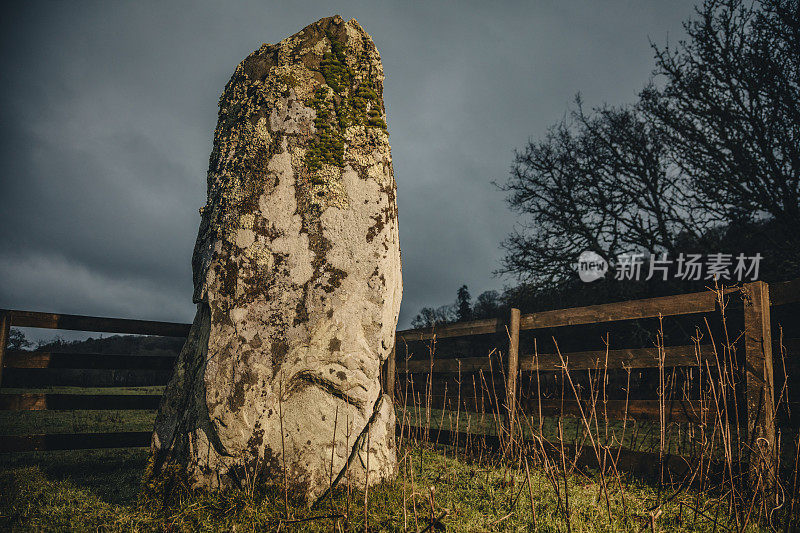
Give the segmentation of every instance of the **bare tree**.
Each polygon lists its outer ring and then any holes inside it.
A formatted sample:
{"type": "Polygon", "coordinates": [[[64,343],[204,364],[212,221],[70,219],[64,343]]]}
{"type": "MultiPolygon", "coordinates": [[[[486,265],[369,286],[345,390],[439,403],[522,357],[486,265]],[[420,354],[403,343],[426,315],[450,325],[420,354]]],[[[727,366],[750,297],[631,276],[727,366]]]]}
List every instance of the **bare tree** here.
{"type": "Polygon", "coordinates": [[[500,300],[500,294],[494,290],[489,290],[482,293],[477,297],[473,307],[472,314],[474,319],[494,318],[500,315],[502,304],[500,300]]]}
{"type": "Polygon", "coordinates": [[[675,46],[653,47],[656,53],[656,79],[642,93],[642,106],[649,117],[660,125],[674,161],[690,179],[702,209],[722,224],[772,219],[782,231],[781,237],[797,241],[796,227],[800,218],[800,6],[796,0],[767,0],[752,2],[737,0],[708,0],[697,10],[698,18],[683,25],[689,37],[675,46]]]}
{"type": "Polygon", "coordinates": [[[33,345],[33,344],[25,335],[22,331],[16,328],[11,328],[9,332],[9,336],[7,348],[11,350],[24,350],[29,347],[33,345]]]}
{"type": "Polygon", "coordinates": [[[431,327],[456,321],[456,313],[453,305],[443,305],[437,308],[429,307],[423,307],[411,322],[412,328],[420,328],[431,327]]]}
{"type": "Polygon", "coordinates": [[[530,142],[523,151],[517,152],[509,180],[501,187],[510,193],[507,200],[511,208],[522,215],[518,228],[503,244],[506,252],[501,271],[518,275],[522,280],[544,286],[559,285],[572,277],[573,265],[582,251],[593,250],[610,262],[618,254],[628,252],[675,252],[679,237],[696,237],[707,222],[692,207],[692,197],[687,192],[685,177],[669,160],[662,132],[643,117],[639,109],[633,106],[617,108],[605,106],[588,113],[584,112],[578,96],[575,111],[550,130],[543,140],[530,142]]]}
{"type": "Polygon", "coordinates": [[[689,38],[675,46],[656,47],[656,75],[634,105],[619,107],[604,106],[585,113],[578,97],[574,111],[549,130],[543,139],[529,142],[525,149],[517,152],[508,181],[504,185],[510,207],[521,215],[519,225],[503,244],[506,253],[499,272],[516,274],[520,280],[539,287],[557,287],[575,278],[573,266],[581,252],[591,249],[610,261],[623,252],[675,253],[688,249],[718,252],[720,247],[745,239],[769,252],[781,273],[794,272],[800,264],[800,234],[795,229],[800,220],[800,7],[797,0],[763,0],[747,3],[737,0],[707,0],[697,11],[697,18],[684,24],[689,38]]]}

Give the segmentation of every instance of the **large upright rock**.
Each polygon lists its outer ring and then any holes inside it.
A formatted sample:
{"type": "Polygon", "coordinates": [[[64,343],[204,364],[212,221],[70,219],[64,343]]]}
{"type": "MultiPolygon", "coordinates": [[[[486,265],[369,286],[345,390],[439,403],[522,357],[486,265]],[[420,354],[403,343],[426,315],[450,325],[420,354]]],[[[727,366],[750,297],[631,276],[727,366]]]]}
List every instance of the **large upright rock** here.
{"type": "Polygon", "coordinates": [[[152,458],[146,476],[152,482],[178,475],[195,487],[239,486],[257,475],[282,481],[284,463],[290,486],[312,500],[328,489],[332,479],[364,488],[366,468],[370,485],[395,474],[394,406],[381,387],[379,369],[393,345],[402,289],[394,179],[382,98],[383,72],[377,47],[356,21],[334,17],[323,19],[275,45],[265,44],[239,64],[222,95],[207,181],[208,193],[193,258],[196,317],[161,404],[152,439],[152,458]]]}

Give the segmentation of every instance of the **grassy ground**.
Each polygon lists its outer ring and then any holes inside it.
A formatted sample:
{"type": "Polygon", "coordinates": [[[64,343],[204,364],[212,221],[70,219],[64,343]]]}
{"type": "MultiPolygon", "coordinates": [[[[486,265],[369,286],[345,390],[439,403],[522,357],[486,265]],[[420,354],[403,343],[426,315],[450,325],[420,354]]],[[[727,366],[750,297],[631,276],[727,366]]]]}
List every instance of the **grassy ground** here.
{"type": "MultiPolygon", "coordinates": [[[[714,500],[688,491],[659,506],[659,495],[652,485],[631,480],[609,487],[608,507],[599,476],[574,474],[559,482],[560,501],[553,485],[540,467],[530,471],[531,499],[524,470],[464,460],[443,449],[407,447],[397,480],[369,490],[367,509],[368,531],[419,531],[426,530],[469,531],[516,531],[533,529],[532,499],[538,531],[566,531],[564,496],[568,494],[571,531],[638,531],[649,528],[652,515],[657,530],[684,531],[724,531],[732,523],[726,509],[714,500]]],[[[6,461],[0,473],[0,530],[209,531],[257,531],[281,529],[285,531],[365,531],[364,496],[360,491],[342,492],[319,510],[310,510],[290,496],[289,509],[285,509],[281,487],[267,487],[252,493],[237,491],[193,494],[176,507],[161,510],[137,504],[137,488],[146,457],[146,449],[85,452],[53,452],[6,461]]],[[[747,530],[760,530],[752,524],[747,530]]]]}
{"type": "MultiPolygon", "coordinates": [[[[0,435],[20,435],[46,433],[112,432],[117,431],[152,431],[156,412],[152,410],[103,410],[81,411],[44,411],[0,411],[0,435]]],[[[38,393],[140,395],[146,394],[161,395],[164,387],[125,387],[103,388],[50,387],[38,389],[23,389],[3,388],[0,394],[38,393]]]]}
{"type": "MultiPolygon", "coordinates": [[[[139,486],[147,455],[146,449],[103,450],[0,454],[0,531],[62,530],[147,531],[365,531],[365,522],[369,531],[515,531],[723,531],[734,528],[734,519],[713,493],[659,491],[656,485],[631,478],[605,479],[608,494],[598,473],[548,470],[540,464],[530,463],[530,485],[522,462],[503,465],[491,457],[454,457],[452,448],[409,445],[402,447],[398,479],[368,491],[366,520],[363,492],[341,492],[321,508],[313,511],[290,497],[287,510],[281,487],[264,487],[253,492],[235,491],[190,494],[177,506],[159,509],[139,502],[139,486]]],[[[0,412],[0,435],[97,431],[150,431],[155,411],[96,411],[62,411],[0,412]]],[[[118,389],[45,389],[32,392],[160,394],[160,388],[136,388],[118,389]]],[[[476,414],[467,421],[461,412],[459,429],[492,434],[496,421],[476,414]]],[[[436,409],[431,414],[431,439],[439,426],[456,428],[452,420],[436,409]]],[[[580,432],[577,420],[564,425],[565,432],[580,432]]],[[[758,526],[750,523],[747,531],[760,531],[758,526]]],[[[423,418],[414,422],[425,425],[423,418]]],[[[7,388],[4,393],[18,392],[7,388]]]]}
{"type": "MultiPolygon", "coordinates": [[[[424,408],[418,410],[406,409],[404,420],[402,409],[398,406],[397,413],[398,424],[404,422],[413,426],[431,428],[431,439],[435,440],[436,433],[440,428],[444,430],[456,430],[473,434],[497,435],[498,420],[495,415],[461,411],[456,419],[456,413],[440,409],[431,409],[429,420],[424,408]]],[[[614,420],[607,423],[601,420],[596,428],[592,423],[593,434],[599,436],[603,445],[621,446],[631,450],[646,452],[659,452],[659,421],[647,420],[630,420],[623,425],[622,421],[614,420]]],[[[541,433],[546,439],[554,442],[559,440],[558,418],[554,417],[544,417],[540,428],[537,416],[530,416],[519,422],[526,439],[541,433]]],[[[679,454],[687,447],[685,443],[693,436],[692,430],[697,431],[691,424],[670,423],[667,428],[666,447],[668,453],[679,454]]],[[[561,419],[564,438],[569,442],[581,442],[588,445],[584,422],[579,418],[565,417],[561,419]]]]}
{"type": "MultiPolygon", "coordinates": [[[[39,433],[65,433],[95,431],[151,431],[156,413],[152,410],[97,410],[93,411],[0,411],[0,435],[19,435],[39,433]]],[[[419,427],[429,426],[433,432],[439,428],[466,431],[476,434],[496,435],[497,421],[493,414],[460,412],[457,421],[455,412],[432,408],[429,421],[423,408],[406,410],[406,422],[419,427]]],[[[615,421],[599,429],[608,435],[609,442],[623,442],[627,448],[642,451],[657,451],[659,431],[657,421],[629,421],[624,429],[621,421],[615,421]]],[[[128,387],[106,388],[51,387],[38,389],[18,389],[4,388],[0,394],[35,393],[87,394],[161,394],[164,387],[128,387]]],[[[580,420],[567,417],[562,420],[565,438],[571,440],[581,440],[584,428],[580,420]]],[[[555,418],[545,418],[543,424],[542,433],[550,440],[558,440],[558,426],[555,418]]],[[[680,437],[679,432],[682,428],[677,424],[670,424],[671,433],[667,441],[672,449],[672,453],[676,453],[680,437]]],[[[538,421],[531,417],[530,421],[521,425],[527,436],[538,429],[538,421]]],[[[398,407],[397,418],[399,423],[403,418],[402,409],[398,407]]]]}

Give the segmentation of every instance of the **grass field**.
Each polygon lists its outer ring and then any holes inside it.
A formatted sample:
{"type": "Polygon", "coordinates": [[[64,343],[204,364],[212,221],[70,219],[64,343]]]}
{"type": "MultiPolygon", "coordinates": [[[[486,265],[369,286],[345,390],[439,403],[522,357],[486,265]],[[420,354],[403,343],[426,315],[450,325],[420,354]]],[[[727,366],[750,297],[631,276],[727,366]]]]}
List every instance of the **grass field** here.
{"type": "MultiPolygon", "coordinates": [[[[749,494],[743,476],[730,469],[719,481],[701,468],[693,484],[640,478],[618,470],[613,460],[598,471],[571,463],[568,452],[551,456],[542,442],[593,445],[604,453],[621,444],[633,451],[678,453],[701,442],[698,457],[716,460],[724,456],[731,466],[736,450],[722,454],[721,434],[715,421],[698,433],[697,425],[607,420],[603,417],[547,419],[540,423],[519,413],[518,434],[530,439],[525,445],[508,448],[502,458],[483,449],[456,448],[401,440],[397,479],[364,492],[339,490],[318,509],[312,510],[289,494],[287,506],[281,486],[261,486],[256,489],[187,493],[177,502],[165,507],[140,498],[140,487],[147,457],[147,449],[126,449],[0,454],[0,531],[333,531],[549,531],[584,532],[607,531],[764,531],[797,528],[796,522],[789,525],[791,492],[797,485],[797,445],[782,447],[788,454],[782,461],[780,506],[749,494]],[[528,444],[539,439],[539,449],[528,444]]],[[[152,431],[155,414],[152,410],[95,410],[91,411],[0,411],[0,435],[135,431],[152,431]]],[[[495,436],[503,421],[499,412],[471,413],[426,409],[418,404],[397,409],[398,422],[427,428],[431,440],[435,442],[440,429],[495,436]]],[[[1,394],[30,393],[103,394],[161,394],[163,387],[87,388],[62,387],[41,389],[2,389],[1,394]]],[[[790,433],[786,442],[797,442],[790,433]]],[[[657,454],[650,456],[657,468],[657,454]]]]}
{"type": "MultiPolygon", "coordinates": [[[[368,490],[365,514],[364,493],[341,491],[319,509],[313,511],[291,497],[286,508],[281,487],[269,486],[252,491],[194,492],[172,507],[158,508],[139,500],[140,480],[147,457],[147,449],[129,449],[0,454],[0,530],[90,531],[445,531],[727,531],[735,524],[723,494],[671,489],[628,476],[602,477],[598,472],[538,462],[532,456],[527,474],[520,454],[515,460],[502,462],[487,453],[477,456],[448,447],[407,443],[400,447],[400,468],[396,481],[368,490]]],[[[154,411],[36,411],[28,412],[0,412],[0,435],[95,431],[150,431],[153,423],[154,411]]],[[[475,432],[492,433],[492,420],[475,418],[459,421],[475,432]]],[[[441,411],[431,411],[431,433],[440,426],[453,427],[441,411]]],[[[113,393],[160,393],[160,388],[113,389],[113,393]]],[[[762,527],[750,521],[744,531],[762,531],[762,527]]],[[[62,389],[45,389],[34,392],[66,392],[62,389]]],[[[88,388],[68,392],[98,393],[88,388]]]]}
{"type": "MultiPolygon", "coordinates": [[[[38,411],[0,411],[0,435],[20,435],[44,433],[67,433],[133,431],[152,431],[156,412],[152,410],[113,410],[67,411],[42,410],[38,411]]],[[[50,387],[35,389],[25,389],[3,388],[1,394],[40,393],[85,394],[110,394],[119,395],[146,394],[161,395],[164,387],[126,387],[104,388],[50,387]]],[[[2,464],[2,455],[0,455],[0,464],[2,464]]]]}
{"type": "MultiPolygon", "coordinates": [[[[632,531],[653,530],[684,531],[726,531],[733,524],[724,502],[687,490],[667,502],[671,494],[661,493],[652,485],[631,479],[609,486],[607,504],[598,474],[573,472],[555,486],[541,468],[530,468],[530,491],[524,468],[454,458],[451,450],[414,446],[404,448],[398,480],[369,490],[366,511],[368,531],[511,531],[534,530],[534,512],[538,531],[567,531],[567,508],[570,531],[632,531]]],[[[364,493],[341,491],[322,508],[312,511],[290,497],[288,510],[284,505],[281,487],[266,487],[251,493],[243,490],[193,494],[174,507],[160,509],[138,504],[138,488],[147,453],[144,449],[19,454],[3,464],[0,479],[0,530],[209,531],[365,531],[364,493]]],[[[761,531],[753,523],[746,530],[761,531]]]]}

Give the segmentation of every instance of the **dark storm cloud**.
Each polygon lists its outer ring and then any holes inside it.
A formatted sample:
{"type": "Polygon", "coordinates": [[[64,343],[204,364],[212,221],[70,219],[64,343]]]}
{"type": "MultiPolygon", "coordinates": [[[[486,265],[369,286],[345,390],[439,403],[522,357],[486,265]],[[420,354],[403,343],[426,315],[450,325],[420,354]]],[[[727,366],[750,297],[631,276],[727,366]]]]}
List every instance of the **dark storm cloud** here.
{"type": "Polygon", "coordinates": [[[490,180],[504,181],[514,150],[562,117],[576,92],[581,91],[587,104],[631,102],[653,68],[648,36],[658,42],[681,35],[680,21],[691,15],[691,3],[653,2],[443,3],[128,3],[20,3],[20,10],[4,13],[2,41],[3,82],[0,91],[0,307],[184,321],[192,319],[190,258],[205,193],[205,174],[216,117],[217,98],[237,63],[263,42],[277,42],[319,18],[335,13],[358,20],[377,42],[386,72],[385,97],[397,183],[405,292],[400,324],[405,327],[420,307],[452,302],[458,285],[468,283],[474,295],[504,283],[491,276],[500,256],[498,245],[515,223],[490,180]]]}

